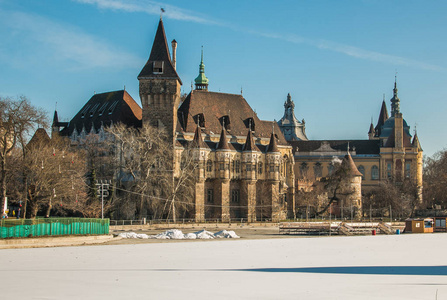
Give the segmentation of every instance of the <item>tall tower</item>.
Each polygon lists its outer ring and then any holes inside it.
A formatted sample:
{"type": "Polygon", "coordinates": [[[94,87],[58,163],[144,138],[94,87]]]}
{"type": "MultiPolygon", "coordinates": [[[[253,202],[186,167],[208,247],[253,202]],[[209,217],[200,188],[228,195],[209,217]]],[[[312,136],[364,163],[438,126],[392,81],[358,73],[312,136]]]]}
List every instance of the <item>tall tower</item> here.
{"type": "Polygon", "coordinates": [[[201,58],[201,62],[199,66],[199,74],[197,78],[195,78],[196,91],[197,90],[203,90],[208,91],[208,87],[209,81],[207,77],[205,75],[205,66],[203,60],[203,47],[202,45],[201,58]]]}
{"type": "Polygon", "coordinates": [[[143,126],[150,125],[159,128],[164,128],[174,144],[176,124],[177,124],[177,110],[180,100],[180,88],[182,83],[171,60],[162,19],[160,16],[160,19],[149,58],[147,62],[138,76],[139,84],[139,90],[143,113],[142,118],[143,122],[143,126]]]}
{"type": "Polygon", "coordinates": [[[304,118],[301,123],[295,116],[294,111],[295,105],[289,93],[287,96],[287,99],[284,104],[285,111],[284,115],[278,123],[279,126],[284,136],[287,141],[291,141],[308,140],[308,139],[305,133],[305,125],[304,118]]]}

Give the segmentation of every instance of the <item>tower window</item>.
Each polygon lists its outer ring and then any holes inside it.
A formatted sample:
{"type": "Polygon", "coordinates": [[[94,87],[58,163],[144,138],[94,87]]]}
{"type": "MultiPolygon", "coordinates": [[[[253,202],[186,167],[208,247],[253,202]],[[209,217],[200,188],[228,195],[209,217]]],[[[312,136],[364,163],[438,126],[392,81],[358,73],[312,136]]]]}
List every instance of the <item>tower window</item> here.
{"type": "Polygon", "coordinates": [[[240,199],[240,193],[238,189],[233,189],[231,195],[231,202],[234,203],[239,203],[240,199]]]}
{"type": "Polygon", "coordinates": [[[162,61],[154,61],[153,64],[153,74],[163,74],[163,70],[164,62],[162,61]]]}
{"type": "Polygon", "coordinates": [[[212,203],[213,201],[213,189],[207,189],[207,201],[208,203],[212,203]]]}

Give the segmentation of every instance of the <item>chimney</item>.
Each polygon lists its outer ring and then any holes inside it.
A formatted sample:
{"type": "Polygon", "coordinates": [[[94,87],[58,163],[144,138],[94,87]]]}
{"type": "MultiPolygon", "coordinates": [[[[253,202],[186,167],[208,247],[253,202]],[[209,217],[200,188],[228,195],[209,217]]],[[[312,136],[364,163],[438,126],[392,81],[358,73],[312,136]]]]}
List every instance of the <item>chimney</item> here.
{"type": "Polygon", "coordinates": [[[176,68],[176,53],[177,43],[175,39],[171,41],[172,49],[172,63],[175,70],[176,68]]]}

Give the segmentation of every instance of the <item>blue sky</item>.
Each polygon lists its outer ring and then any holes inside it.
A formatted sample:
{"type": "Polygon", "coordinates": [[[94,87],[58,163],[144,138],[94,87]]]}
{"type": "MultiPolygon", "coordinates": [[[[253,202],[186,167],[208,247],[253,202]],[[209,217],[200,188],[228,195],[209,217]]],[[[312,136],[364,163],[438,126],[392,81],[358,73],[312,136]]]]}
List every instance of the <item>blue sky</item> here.
{"type": "Polygon", "coordinates": [[[240,93],[242,87],[244,96],[262,120],[278,120],[282,117],[287,93],[293,96],[297,118],[306,120],[306,131],[309,139],[366,139],[371,119],[376,123],[384,93],[388,110],[396,71],[402,112],[412,131],[416,123],[419,138],[426,155],[431,155],[447,146],[446,114],[447,110],[447,78],[446,1],[381,1],[377,0],[303,1],[174,1],[158,2],[141,0],[0,0],[0,96],[26,95],[34,104],[42,107],[52,114],[56,101],[60,119],[68,121],[94,93],[118,90],[124,87],[139,104],[137,76],[148,58],[160,13],[160,6],[167,10],[163,17],[168,40],[176,39],[178,43],[177,70],[184,83],[182,90],[189,93],[192,80],[197,76],[200,59],[200,49],[203,44],[206,74],[210,81],[210,90],[231,93],[240,93]]]}

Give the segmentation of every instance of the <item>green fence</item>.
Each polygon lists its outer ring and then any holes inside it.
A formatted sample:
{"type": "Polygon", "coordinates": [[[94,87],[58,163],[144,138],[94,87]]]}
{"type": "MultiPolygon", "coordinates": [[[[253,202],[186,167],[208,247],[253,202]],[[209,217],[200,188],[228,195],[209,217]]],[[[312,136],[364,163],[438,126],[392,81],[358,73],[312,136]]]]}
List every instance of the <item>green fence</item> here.
{"type": "Polygon", "coordinates": [[[47,236],[72,235],[94,235],[109,234],[109,219],[70,218],[46,218],[44,219],[2,219],[0,222],[0,239],[5,238],[15,238],[28,237],[47,236]]]}

